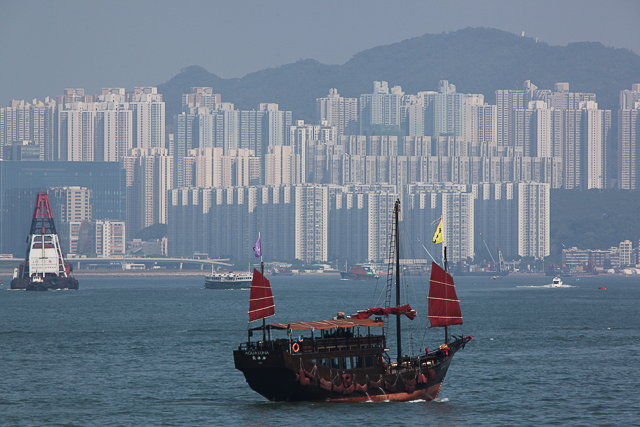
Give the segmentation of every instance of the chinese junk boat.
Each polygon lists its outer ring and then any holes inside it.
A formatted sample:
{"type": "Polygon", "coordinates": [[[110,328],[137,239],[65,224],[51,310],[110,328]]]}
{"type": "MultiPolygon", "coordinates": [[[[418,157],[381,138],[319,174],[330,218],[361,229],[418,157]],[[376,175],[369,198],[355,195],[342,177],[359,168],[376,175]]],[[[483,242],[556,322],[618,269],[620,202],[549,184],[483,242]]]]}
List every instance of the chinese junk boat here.
{"type": "Polygon", "coordinates": [[[71,276],[71,264],[65,262],[56,230],[47,192],[36,194],[36,201],[29,235],[27,239],[27,247],[25,261],[16,269],[11,285],[11,289],[21,289],[45,291],[49,289],[78,289],[79,285],[78,281],[71,276]]]}
{"type": "MultiPolygon", "coordinates": [[[[247,382],[252,389],[272,401],[324,401],[339,402],[431,400],[437,398],[453,356],[471,340],[471,336],[461,336],[450,341],[447,326],[463,324],[452,276],[433,262],[429,293],[429,318],[432,326],[445,326],[445,341],[439,348],[414,356],[403,356],[401,337],[401,317],[415,318],[416,313],[408,304],[400,306],[398,222],[399,201],[396,201],[394,212],[395,218],[395,231],[392,235],[391,250],[395,252],[396,307],[370,308],[349,317],[340,312],[335,319],[315,321],[265,324],[265,318],[275,315],[274,303],[269,281],[258,271],[254,270],[250,298],[249,321],[262,320],[262,326],[248,329],[248,341],[240,345],[234,352],[235,367],[244,373],[247,382]],[[383,316],[396,315],[397,358],[392,361],[388,353],[383,316]],[[310,337],[296,340],[292,339],[292,331],[310,331],[310,337]],[[271,338],[276,331],[286,331],[286,338],[271,338]],[[252,334],[261,330],[262,340],[251,341],[252,334]]],[[[387,289],[387,303],[391,298],[390,287],[393,281],[390,276],[387,289]]]]}

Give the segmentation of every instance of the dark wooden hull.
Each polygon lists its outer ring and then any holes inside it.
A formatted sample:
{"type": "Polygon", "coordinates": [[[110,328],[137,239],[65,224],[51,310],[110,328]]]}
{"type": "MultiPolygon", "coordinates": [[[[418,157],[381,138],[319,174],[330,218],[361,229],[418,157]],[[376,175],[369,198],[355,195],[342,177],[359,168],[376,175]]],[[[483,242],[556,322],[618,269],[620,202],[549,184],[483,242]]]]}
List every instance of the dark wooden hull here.
{"type": "Polygon", "coordinates": [[[381,361],[382,351],[358,351],[323,353],[293,353],[285,349],[239,349],[234,351],[234,360],[236,368],[242,371],[248,384],[252,389],[271,401],[317,401],[340,402],[432,400],[437,398],[453,356],[463,342],[438,355],[432,356],[429,364],[407,362],[403,369],[388,368],[381,363],[362,369],[333,369],[316,363],[323,358],[331,358],[354,357],[367,354],[374,357],[376,361],[381,361]],[[349,378],[349,382],[345,382],[345,373],[349,378]]]}
{"type": "Polygon", "coordinates": [[[33,282],[28,278],[14,278],[11,283],[10,288],[13,289],[18,289],[38,291],[70,289],[75,290],[79,289],[79,284],[78,280],[72,277],[65,278],[59,277],[46,277],[42,283],[33,282]]]}

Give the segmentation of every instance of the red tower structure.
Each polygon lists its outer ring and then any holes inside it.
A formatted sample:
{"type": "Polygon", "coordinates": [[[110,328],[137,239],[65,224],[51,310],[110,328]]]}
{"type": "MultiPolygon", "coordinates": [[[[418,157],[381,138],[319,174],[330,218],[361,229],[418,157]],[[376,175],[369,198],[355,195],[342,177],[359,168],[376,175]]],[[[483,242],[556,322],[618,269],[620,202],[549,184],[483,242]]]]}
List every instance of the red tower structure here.
{"type": "Polygon", "coordinates": [[[78,289],[79,285],[78,281],[71,276],[71,265],[65,261],[57,233],[47,192],[40,192],[36,194],[36,199],[29,236],[27,238],[27,246],[25,260],[16,270],[11,285],[11,289],[41,290],[56,289],[78,289]]]}

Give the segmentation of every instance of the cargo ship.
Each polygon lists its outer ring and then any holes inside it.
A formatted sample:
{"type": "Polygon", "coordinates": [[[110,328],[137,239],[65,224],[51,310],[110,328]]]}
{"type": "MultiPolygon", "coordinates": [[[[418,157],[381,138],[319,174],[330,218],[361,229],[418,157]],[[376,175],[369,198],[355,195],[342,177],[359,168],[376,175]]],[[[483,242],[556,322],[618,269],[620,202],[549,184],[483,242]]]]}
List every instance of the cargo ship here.
{"type": "Polygon", "coordinates": [[[27,238],[27,246],[25,260],[20,266],[15,269],[13,279],[10,285],[11,289],[20,289],[40,291],[66,289],[79,289],[79,282],[71,275],[72,269],[71,264],[65,261],[55,226],[47,192],[41,192],[36,194],[36,199],[29,236],[27,238]]]}
{"type": "Polygon", "coordinates": [[[374,265],[368,264],[364,264],[362,265],[359,264],[351,266],[348,270],[340,271],[341,277],[344,280],[376,280],[379,278],[379,274],[376,270],[374,265]]]}

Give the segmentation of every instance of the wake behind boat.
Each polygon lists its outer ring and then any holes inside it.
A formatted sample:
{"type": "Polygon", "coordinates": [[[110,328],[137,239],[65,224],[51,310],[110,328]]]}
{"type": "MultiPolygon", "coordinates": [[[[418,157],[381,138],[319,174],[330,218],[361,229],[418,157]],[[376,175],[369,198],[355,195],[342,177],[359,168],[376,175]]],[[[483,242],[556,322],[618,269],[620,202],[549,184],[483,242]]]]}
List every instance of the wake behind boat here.
{"type": "Polygon", "coordinates": [[[548,286],[551,287],[559,287],[563,286],[563,283],[560,277],[556,276],[552,281],[552,283],[548,286]]]}
{"type": "MultiPolygon", "coordinates": [[[[401,317],[416,318],[416,313],[408,304],[400,306],[400,283],[398,227],[399,200],[395,206],[395,242],[392,238],[391,251],[395,253],[396,307],[370,308],[349,316],[340,313],[334,318],[301,322],[284,322],[266,325],[265,319],[275,314],[275,306],[269,281],[258,271],[254,270],[250,296],[249,321],[262,320],[262,326],[248,329],[248,340],[233,351],[235,367],[243,373],[247,382],[252,389],[272,401],[319,401],[342,402],[432,400],[437,398],[453,356],[471,340],[471,336],[460,336],[450,342],[447,326],[463,324],[452,276],[436,264],[432,264],[429,295],[429,319],[432,327],[445,327],[445,341],[437,349],[412,356],[405,356],[402,350],[401,317]],[[382,318],[396,315],[397,357],[393,361],[388,353],[385,331],[391,327],[382,318]],[[306,337],[292,338],[293,331],[311,335],[306,337]],[[260,333],[262,339],[252,340],[253,333],[260,333]],[[272,334],[280,333],[281,337],[272,339],[272,334]]],[[[390,300],[391,288],[386,290],[390,300]]]]}
{"type": "Polygon", "coordinates": [[[573,286],[565,284],[563,282],[560,277],[557,276],[553,279],[551,284],[545,285],[542,287],[553,288],[566,288],[573,287],[573,286]]]}
{"type": "Polygon", "coordinates": [[[550,284],[538,286],[518,286],[516,287],[525,288],[523,287],[530,288],[566,288],[575,287],[570,285],[564,284],[560,277],[556,276],[552,281],[552,283],[550,284]]]}

